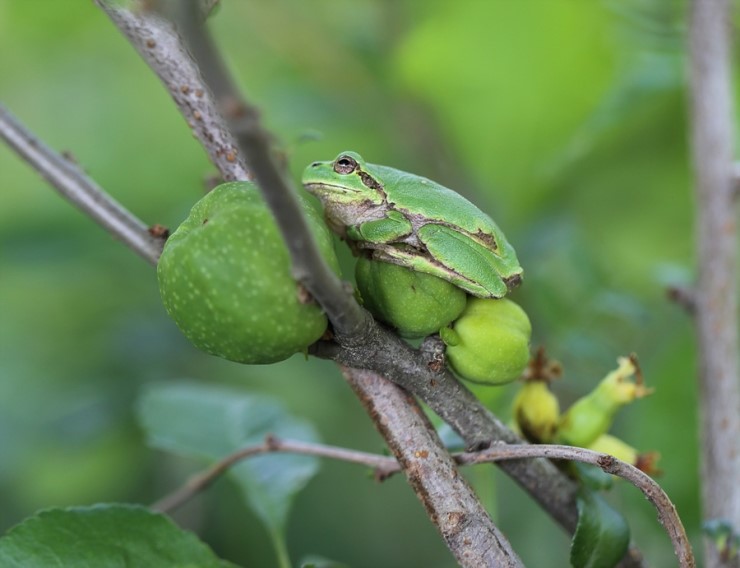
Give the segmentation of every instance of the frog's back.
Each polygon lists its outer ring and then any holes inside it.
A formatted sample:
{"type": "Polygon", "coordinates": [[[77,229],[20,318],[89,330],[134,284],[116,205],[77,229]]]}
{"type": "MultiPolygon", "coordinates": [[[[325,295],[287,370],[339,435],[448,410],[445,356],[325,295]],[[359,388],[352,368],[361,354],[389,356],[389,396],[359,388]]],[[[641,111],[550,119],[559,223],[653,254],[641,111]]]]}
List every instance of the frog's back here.
{"type": "Polygon", "coordinates": [[[502,233],[492,219],[472,203],[456,192],[431,180],[423,177],[384,166],[368,165],[372,175],[385,182],[388,201],[398,209],[412,212],[423,212],[425,217],[438,220],[444,223],[456,226],[472,234],[481,233],[498,236],[502,233]]]}

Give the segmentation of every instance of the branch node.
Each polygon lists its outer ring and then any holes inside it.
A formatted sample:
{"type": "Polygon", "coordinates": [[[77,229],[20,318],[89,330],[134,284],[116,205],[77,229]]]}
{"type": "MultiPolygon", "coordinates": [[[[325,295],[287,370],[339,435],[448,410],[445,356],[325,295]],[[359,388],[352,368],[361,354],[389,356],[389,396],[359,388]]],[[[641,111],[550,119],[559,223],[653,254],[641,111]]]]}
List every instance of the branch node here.
{"type": "Polygon", "coordinates": [[[267,434],[264,441],[266,449],[269,451],[276,451],[280,448],[281,444],[281,440],[272,434],[267,434]]]}

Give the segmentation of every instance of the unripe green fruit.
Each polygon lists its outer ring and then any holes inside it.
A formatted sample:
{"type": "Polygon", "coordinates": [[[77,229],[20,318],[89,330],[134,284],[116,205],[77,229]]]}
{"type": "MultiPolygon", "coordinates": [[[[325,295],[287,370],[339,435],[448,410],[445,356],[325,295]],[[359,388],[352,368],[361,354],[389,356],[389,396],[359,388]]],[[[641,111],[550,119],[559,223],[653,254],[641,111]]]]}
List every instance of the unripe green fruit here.
{"type": "Polygon", "coordinates": [[[551,392],[548,381],[531,379],[525,381],[512,404],[514,417],[519,429],[527,440],[536,443],[550,443],[554,438],[559,424],[560,410],[558,398],[551,392]]]}
{"type": "Polygon", "coordinates": [[[463,290],[440,278],[397,265],[360,257],[357,262],[355,271],[357,283],[364,305],[377,319],[395,327],[404,337],[423,337],[437,332],[459,316],[466,304],[466,295],[463,290]]]}
{"type": "Polygon", "coordinates": [[[447,345],[446,354],[450,366],[461,378],[474,382],[492,385],[503,384],[517,379],[525,369],[529,360],[529,342],[531,334],[531,324],[523,309],[509,299],[485,299],[470,297],[464,311],[453,327],[441,330],[441,337],[447,345]]]}
{"type": "MultiPolygon", "coordinates": [[[[157,269],[160,291],[166,310],[189,340],[200,349],[217,356],[240,363],[265,364],[282,360],[302,350],[320,338],[327,326],[327,320],[319,306],[300,302],[298,285],[291,275],[289,253],[270,211],[254,184],[247,182],[232,182],[217,187],[195,204],[188,217],[166,242],[157,269]]],[[[320,215],[304,200],[304,210],[317,243],[327,262],[338,273],[338,265],[329,232],[320,215]]]]}

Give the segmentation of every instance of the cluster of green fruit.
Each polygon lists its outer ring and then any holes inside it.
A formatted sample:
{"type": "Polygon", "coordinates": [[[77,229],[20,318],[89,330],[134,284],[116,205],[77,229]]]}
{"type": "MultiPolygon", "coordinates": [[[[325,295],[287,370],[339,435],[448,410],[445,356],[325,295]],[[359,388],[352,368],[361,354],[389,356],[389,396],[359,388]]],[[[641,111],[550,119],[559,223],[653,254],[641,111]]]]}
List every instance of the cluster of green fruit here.
{"type": "MultiPolygon", "coordinates": [[[[485,385],[501,385],[521,377],[528,367],[528,377],[514,401],[515,425],[526,438],[535,443],[556,442],[605,451],[635,464],[639,457],[636,451],[607,433],[618,408],[650,392],[641,383],[628,380],[636,371],[635,360],[626,357],[594,390],[561,415],[558,401],[548,387],[552,376],[540,355],[529,364],[530,321],[523,309],[503,296],[521,280],[521,268],[512,247],[491,218],[458,194],[430,180],[387,167],[365,163],[358,154],[346,151],[330,162],[315,162],[307,168],[302,181],[307,190],[321,199],[327,224],[349,243],[358,256],[355,273],[360,300],[373,316],[409,339],[438,333],[446,345],[446,362],[461,378],[485,385]]],[[[284,360],[320,339],[328,327],[327,317],[292,278],[289,253],[273,217],[256,186],[248,182],[232,182],[217,187],[198,202],[184,222],[167,241],[157,267],[160,290],[167,311],[191,342],[206,352],[240,363],[263,364],[284,360]]],[[[339,274],[332,238],[324,219],[305,198],[300,197],[311,230],[328,265],[339,274]]]]}
{"type": "Polygon", "coordinates": [[[560,366],[556,362],[547,361],[541,349],[531,363],[523,378],[524,383],[515,397],[512,405],[514,429],[532,443],[557,443],[581,447],[612,455],[651,474],[656,473],[658,454],[654,452],[641,453],[622,440],[608,433],[617,412],[627,404],[651,394],[653,390],[645,386],[635,357],[619,357],[617,368],[606,375],[593,390],[573,403],[565,413],[561,414],[559,401],[550,388],[550,382],[560,375],[560,366]]]}
{"type": "MultiPolygon", "coordinates": [[[[464,379],[487,384],[499,384],[516,379],[528,363],[531,326],[522,308],[501,297],[520,281],[521,271],[512,247],[491,219],[457,193],[424,178],[382,166],[365,163],[359,155],[347,151],[330,162],[316,162],[306,169],[304,187],[321,199],[329,226],[347,241],[359,255],[355,276],[363,304],[375,317],[407,337],[420,337],[439,332],[447,346],[447,358],[452,368],[464,379]]],[[[216,187],[193,207],[189,216],[166,242],[158,267],[159,288],[167,311],[191,342],[206,352],[240,363],[257,364],[273,363],[305,350],[325,333],[328,322],[320,307],[308,299],[291,275],[289,254],[273,218],[257,188],[249,182],[233,182],[216,187]]],[[[320,214],[301,196],[306,217],[324,258],[338,275],[339,270],[329,231],[320,214]]]]}
{"type": "Polygon", "coordinates": [[[463,290],[440,278],[393,264],[361,257],[356,264],[355,276],[364,306],[379,320],[396,329],[400,335],[409,338],[419,338],[438,332],[446,345],[446,359],[450,366],[461,378],[477,383],[495,385],[507,383],[520,377],[529,360],[530,321],[522,308],[509,299],[481,298],[467,295],[463,290]]]}

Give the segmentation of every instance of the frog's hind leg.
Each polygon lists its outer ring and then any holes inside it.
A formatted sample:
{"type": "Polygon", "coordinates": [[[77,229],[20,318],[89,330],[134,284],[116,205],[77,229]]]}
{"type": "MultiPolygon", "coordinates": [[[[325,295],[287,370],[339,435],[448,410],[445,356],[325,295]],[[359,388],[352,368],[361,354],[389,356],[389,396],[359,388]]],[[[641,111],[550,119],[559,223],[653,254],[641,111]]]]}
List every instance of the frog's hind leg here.
{"type": "Polygon", "coordinates": [[[427,248],[432,258],[459,277],[463,278],[472,284],[467,287],[450,278],[450,281],[467,290],[472,294],[479,297],[498,298],[505,296],[509,289],[497,269],[497,265],[500,261],[492,251],[463,234],[444,225],[428,224],[419,229],[418,234],[421,241],[427,248]]]}
{"type": "Polygon", "coordinates": [[[488,298],[492,297],[490,292],[476,283],[462,276],[440,263],[433,260],[418,249],[410,247],[402,247],[385,244],[377,244],[372,247],[372,256],[375,260],[393,263],[413,270],[438,277],[447,281],[475,296],[488,298]]]}

